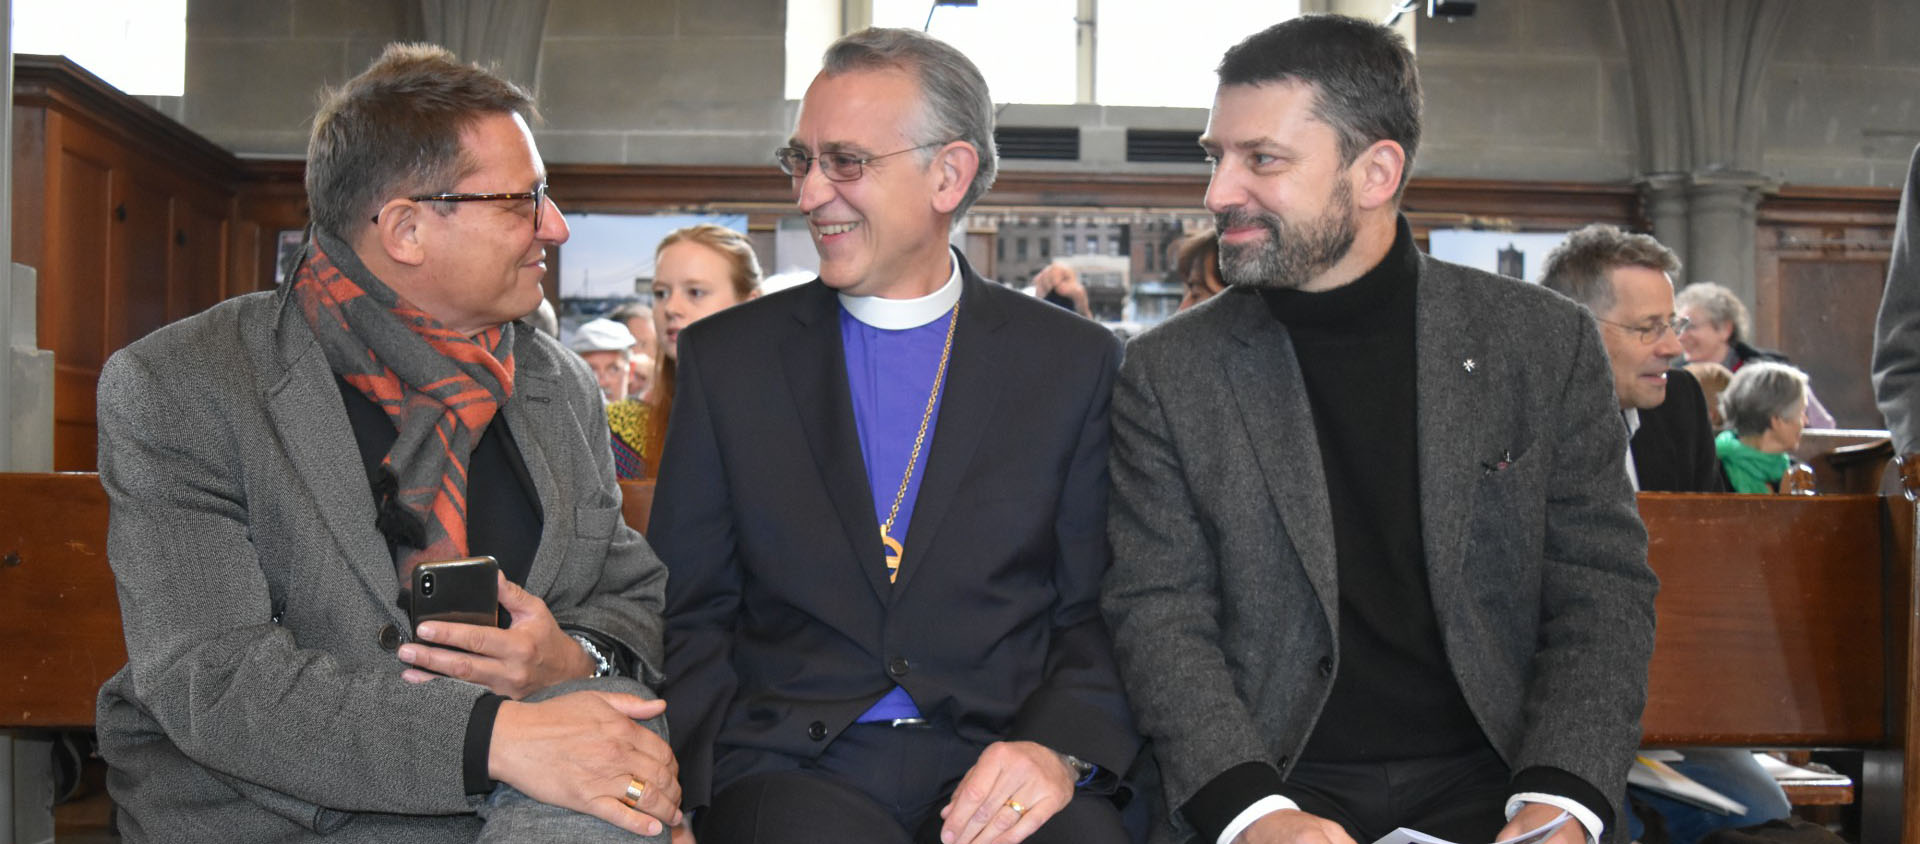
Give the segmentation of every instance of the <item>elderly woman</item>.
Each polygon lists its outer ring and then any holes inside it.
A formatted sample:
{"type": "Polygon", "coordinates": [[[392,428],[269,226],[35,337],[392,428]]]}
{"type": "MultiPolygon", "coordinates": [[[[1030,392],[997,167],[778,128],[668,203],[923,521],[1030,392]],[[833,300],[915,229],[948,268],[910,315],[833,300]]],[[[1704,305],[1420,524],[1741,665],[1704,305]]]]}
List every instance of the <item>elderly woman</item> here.
{"type": "Polygon", "coordinates": [[[1720,397],[1721,409],[1728,428],[1715,439],[1716,451],[1728,481],[1737,493],[1770,493],[1779,491],[1780,479],[1791,463],[1790,452],[1798,446],[1804,426],[1808,392],[1806,374],[1790,365],[1757,361],[1739,369],[1720,397]]]}
{"type": "MultiPolygon", "coordinates": [[[[1688,363],[1703,362],[1718,363],[1737,374],[1746,364],[1760,361],[1790,363],[1789,358],[1776,351],[1755,347],[1747,342],[1751,329],[1747,308],[1738,296],[1725,286],[1710,282],[1696,282],[1680,290],[1675,297],[1675,315],[1689,320],[1690,326],[1679,337],[1688,363]]],[[[1833,417],[1808,389],[1808,420],[1813,428],[1830,428],[1836,426],[1833,417]]]]}

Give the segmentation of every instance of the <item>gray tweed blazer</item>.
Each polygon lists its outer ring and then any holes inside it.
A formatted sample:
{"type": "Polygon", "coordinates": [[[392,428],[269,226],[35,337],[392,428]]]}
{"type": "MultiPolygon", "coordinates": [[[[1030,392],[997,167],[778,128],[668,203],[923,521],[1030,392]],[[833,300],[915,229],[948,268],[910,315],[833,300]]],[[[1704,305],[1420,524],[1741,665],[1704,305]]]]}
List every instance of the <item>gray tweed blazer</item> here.
{"type": "MultiPolygon", "coordinates": [[[[112,505],[108,549],[122,608],[130,663],[101,689],[96,725],[123,834],[131,841],[472,841],[481,827],[462,785],[462,750],[470,709],[483,688],[451,679],[408,685],[392,649],[409,625],[397,602],[400,585],[386,542],[374,527],[374,502],[335,379],[313,335],[287,296],[272,292],[243,296],[156,332],[111,357],[99,383],[100,469],[112,505]]],[[[664,568],[622,519],[604,414],[588,370],[550,338],[526,328],[515,332],[515,392],[503,409],[539,497],[545,528],[525,586],[546,601],[560,622],[623,643],[638,657],[649,685],[659,681],[664,568]]]]}
{"type": "MultiPolygon", "coordinates": [[[[1624,774],[1639,741],[1657,581],[1645,561],[1646,538],[1622,464],[1626,443],[1599,334],[1588,312],[1547,290],[1421,256],[1416,322],[1416,383],[1421,526],[1437,620],[1458,684],[1496,749],[1513,769],[1550,765],[1578,775],[1608,795],[1624,794],[1624,774]]],[[[1324,657],[1338,662],[1336,559],[1326,489],[1312,416],[1286,330],[1251,290],[1231,289],[1131,342],[1114,396],[1110,533],[1115,557],[1102,594],[1118,660],[1141,730],[1153,742],[1168,806],[1177,809],[1218,774],[1250,760],[1274,765],[1284,774],[1305,744],[1332,686],[1316,667],[1324,657]]],[[[1190,833],[1176,813],[1159,838],[1190,833]]]]}

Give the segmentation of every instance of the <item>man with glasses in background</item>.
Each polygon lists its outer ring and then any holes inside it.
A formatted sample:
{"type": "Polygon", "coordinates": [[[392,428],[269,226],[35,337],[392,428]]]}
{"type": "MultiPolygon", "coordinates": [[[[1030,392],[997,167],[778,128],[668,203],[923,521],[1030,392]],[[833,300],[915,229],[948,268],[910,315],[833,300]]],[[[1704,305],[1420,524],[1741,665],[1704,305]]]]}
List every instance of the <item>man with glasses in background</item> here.
{"type": "Polygon", "coordinates": [[[1573,232],[1547,257],[1540,284],[1585,306],[1596,317],[1613,376],[1614,391],[1630,443],[1624,466],[1636,490],[1672,492],[1726,492],[1714,449],[1712,429],[1702,389],[1692,375],[1672,363],[1684,354],[1679,337],[1690,328],[1686,319],[1675,315],[1671,274],[1679,269],[1678,257],[1649,235],[1627,233],[1611,225],[1593,224],[1573,232]]]}
{"type": "Polygon", "coordinates": [[[1102,844],[1126,840],[1112,795],[1138,747],[1095,600],[1109,558],[1105,538],[1107,405],[1121,350],[1104,327],[981,278],[949,244],[952,230],[994,178],[993,105],[978,69],[954,48],[912,30],[867,30],[836,41],[803,100],[790,145],[778,151],[820,255],[819,280],[715,313],[680,336],[678,386],[648,532],[668,569],[668,711],[689,809],[701,844],[809,841],[1102,844]]]}
{"type": "Polygon", "coordinates": [[[567,223],[546,197],[545,172],[526,122],[533,103],[522,90],[433,46],[393,45],[365,72],[329,94],[314,124],[307,169],[312,234],[291,280],[279,290],[242,296],[156,332],[113,356],[100,378],[101,478],[112,502],[108,552],[121,599],[130,664],[102,687],[97,728],[123,835],[131,841],[610,841],[657,835],[679,819],[677,771],[664,740],[637,721],[660,716],[661,615],[665,569],[623,520],[600,397],[590,371],[552,338],[516,322],[541,303],[546,249],[568,239],[567,223]],[[503,626],[411,621],[407,605],[416,566],[484,555],[499,565],[475,590],[496,596],[503,626]]]}

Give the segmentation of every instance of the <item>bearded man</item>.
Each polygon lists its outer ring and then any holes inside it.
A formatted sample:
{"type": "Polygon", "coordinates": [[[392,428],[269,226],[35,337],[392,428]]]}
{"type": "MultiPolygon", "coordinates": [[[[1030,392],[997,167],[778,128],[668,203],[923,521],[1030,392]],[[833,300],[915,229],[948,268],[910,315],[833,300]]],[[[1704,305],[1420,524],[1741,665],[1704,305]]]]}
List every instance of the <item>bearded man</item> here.
{"type": "Polygon", "coordinates": [[[1496,840],[1558,822],[1554,844],[1619,838],[1617,797],[1639,738],[1657,586],[1621,457],[1627,446],[1602,340],[1587,310],[1535,286],[1434,260],[1418,252],[1398,206],[1420,131],[1418,75],[1404,41],[1387,28],[1349,18],[1306,15],[1256,34],[1227,52],[1203,144],[1214,165],[1205,205],[1216,215],[1225,292],[1167,321],[1130,344],[1113,400],[1111,567],[1101,598],[1130,700],[1159,763],[1170,820],[1156,837],[1198,842],[1369,841],[1404,826],[1456,841],[1496,840]]]}

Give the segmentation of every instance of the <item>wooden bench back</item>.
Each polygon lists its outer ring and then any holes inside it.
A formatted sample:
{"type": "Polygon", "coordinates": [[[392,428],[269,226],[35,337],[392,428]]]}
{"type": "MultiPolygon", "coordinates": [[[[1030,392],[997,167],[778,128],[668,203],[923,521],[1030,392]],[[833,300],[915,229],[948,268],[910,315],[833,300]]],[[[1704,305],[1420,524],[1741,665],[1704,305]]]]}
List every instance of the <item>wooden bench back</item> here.
{"type": "MultiPolygon", "coordinates": [[[[109,504],[96,474],[89,473],[0,474],[0,654],[0,728],[90,728],[94,721],[94,700],[101,685],[127,661],[117,595],[105,551],[109,504]]],[[[623,514],[628,522],[643,531],[652,498],[652,481],[623,482],[623,514]]]]}
{"type": "Polygon", "coordinates": [[[89,473],[0,475],[0,644],[0,727],[92,727],[96,690],[126,662],[119,605],[105,550],[108,516],[107,499],[96,475],[89,473]]]}
{"type": "Polygon", "coordinates": [[[1911,551],[1887,553],[1893,545],[1896,514],[1911,523],[1910,503],[1866,495],[1796,496],[1643,494],[1638,503],[1650,534],[1649,561],[1663,581],[1657,603],[1657,630],[1643,730],[1650,745],[1886,746],[1903,733],[1901,697],[1905,674],[1905,598],[1909,589],[1911,551]]]}

